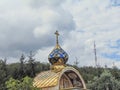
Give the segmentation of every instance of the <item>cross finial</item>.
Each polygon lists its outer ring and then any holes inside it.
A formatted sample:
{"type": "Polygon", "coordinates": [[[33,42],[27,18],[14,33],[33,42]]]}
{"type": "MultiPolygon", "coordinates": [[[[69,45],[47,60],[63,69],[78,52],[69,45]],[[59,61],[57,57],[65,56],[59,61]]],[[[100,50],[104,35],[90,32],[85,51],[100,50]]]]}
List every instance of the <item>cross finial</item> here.
{"type": "Polygon", "coordinates": [[[55,33],[56,37],[56,42],[58,45],[58,38],[59,34],[57,30],[55,33]]]}

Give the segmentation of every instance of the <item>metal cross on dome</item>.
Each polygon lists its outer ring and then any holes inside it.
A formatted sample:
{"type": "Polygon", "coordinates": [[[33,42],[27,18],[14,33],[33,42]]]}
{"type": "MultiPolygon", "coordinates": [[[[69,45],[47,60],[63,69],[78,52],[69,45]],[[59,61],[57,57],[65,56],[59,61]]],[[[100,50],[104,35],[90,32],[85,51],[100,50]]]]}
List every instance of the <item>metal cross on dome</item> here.
{"type": "Polygon", "coordinates": [[[58,40],[59,32],[57,31],[55,32],[56,38],[56,42],[58,45],[58,40]]]}

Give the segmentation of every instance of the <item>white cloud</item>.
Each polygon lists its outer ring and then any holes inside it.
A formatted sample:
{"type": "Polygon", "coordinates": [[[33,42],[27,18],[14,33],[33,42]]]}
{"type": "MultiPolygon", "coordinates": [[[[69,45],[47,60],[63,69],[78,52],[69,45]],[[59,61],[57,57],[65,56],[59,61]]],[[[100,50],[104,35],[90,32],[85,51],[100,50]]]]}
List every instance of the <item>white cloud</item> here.
{"type": "Polygon", "coordinates": [[[119,36],[120,30],[120,21],[119,19],[120,15],[119,11],[120,13],[119,1],[116,2],[118,3],[114,3],[114,0],[59,0],[25,0],[27,1],[21,0],[22,1],[16,0],[1,0],[0,3],[0,42],[2,42],[0,45],[0,52],[1,56],[5,56],[13,58],[17,58],[18,54],[19,53],[23,52],[27,53],[32,50],[39,51],[36,55],[37,60],[39,59],[42,61],[46,60],[47,62],[47,57],[55,42],[53,33],[57,30],[60,31],[61,36],[60,37],[61,46],[67,51],[70,57],[69,59],[69,63],[75,62],[74,61],[76,56],[80,62],[80,66],[89,65],[93,65],[94,63],[93,42],[96,41],[98,60],[101,65],[104,66],[104,64],[108,64],[110,67],[114,61],[118,67],[120,62],[120,60],[116,61],[115,59],[102,56],[103,52],[104,53],[110,54],[116,52],[120,53],[120,49],[118,48],[110,48],[110,46],[115,46],[117,45],[116,41],[120,39],[120,34],[119,36]],[[17,55],[15,54],[17,51],[17,55]]]}
{"type": "Polygon", "coordinates": [[[45,26],[36,27],[33,32],[36,38],[45,36],[46,35],[50,34],[51,27],[50,29],[49,25],[45,26]]]}
{"type": "Polygon", "coordinates": [[[48,57],[49,53],[53,50],[53,47],[46,47],[48,48],[43,48],[38,50],[36,55],[35,56],[36,60],[42,62],[50,62],[48,61],[48,57]]]}

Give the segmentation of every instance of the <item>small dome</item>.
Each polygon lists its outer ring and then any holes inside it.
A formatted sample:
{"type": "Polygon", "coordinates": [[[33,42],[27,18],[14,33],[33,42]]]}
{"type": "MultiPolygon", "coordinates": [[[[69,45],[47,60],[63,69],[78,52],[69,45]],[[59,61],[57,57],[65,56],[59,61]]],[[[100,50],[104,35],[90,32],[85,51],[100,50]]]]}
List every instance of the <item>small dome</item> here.
{"type": "Polygon", "coordinates": [[[52,65],[55,64],[66,64],[66,63],[68,59],[68,54],[59,46],[58,46],[49,54],[48,58],[50,62],[52,65]]]}
{"type": "Polygon", "coordinates": [[[53,50],[49,55],[48,57],[49,61],[52,65],[61,65],[66,64],[66,63],[68,59],[68,54],[62,49],[58,43],[58,36],[59,34],[57,30],[56,33],[55,33],[57,38],[56,42],[56,46],[53,50]]]}

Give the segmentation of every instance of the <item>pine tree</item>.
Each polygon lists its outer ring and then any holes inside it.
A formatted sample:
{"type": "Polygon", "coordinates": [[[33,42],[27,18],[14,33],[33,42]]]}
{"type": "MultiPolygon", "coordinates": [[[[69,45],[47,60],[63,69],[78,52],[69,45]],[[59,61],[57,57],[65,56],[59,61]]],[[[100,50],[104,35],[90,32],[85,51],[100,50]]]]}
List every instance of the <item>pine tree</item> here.
{"type": "Polygon", "coordinates": [[[34,77],[35,75],[35,63],[34,54],[31,52],[33,51],[31,51],[29,56],[27,57],[29,58],[28,61],[27,68],[28,66],[28,74],[30,77],[34,77]]]}
{"type": "Polygon", "coordinates": [[[18,78],[20,79],[24,77],[25,77],[26,73],[25,64],[25,57],[23,53],[20,58],[20,62],[18,72],[18,78]]]}

